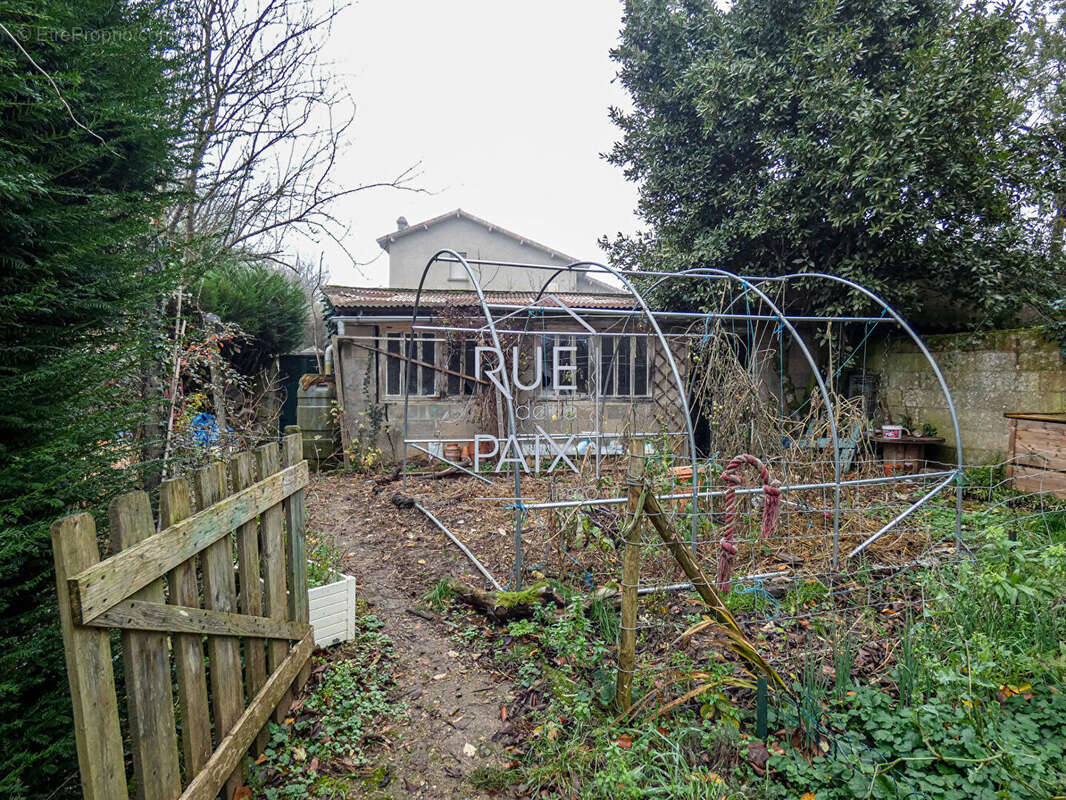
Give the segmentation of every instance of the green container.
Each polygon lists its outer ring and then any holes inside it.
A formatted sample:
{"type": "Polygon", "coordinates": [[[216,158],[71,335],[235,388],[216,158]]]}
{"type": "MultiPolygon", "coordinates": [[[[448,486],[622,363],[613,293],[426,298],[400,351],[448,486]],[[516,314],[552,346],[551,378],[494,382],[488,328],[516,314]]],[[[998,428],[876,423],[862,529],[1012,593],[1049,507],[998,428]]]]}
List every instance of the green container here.
{"type": "Polygon", "coordinates": [[[332,456],[337,450],[336,438],[337,430],[332,413],[336,395],[335,386],[331,378],[325,382],[317,382],[304,389],[305,381],[301,380],[301,387],[297,393],[297,423],[302,433],[303,455],[314,466],[332,456]]]}

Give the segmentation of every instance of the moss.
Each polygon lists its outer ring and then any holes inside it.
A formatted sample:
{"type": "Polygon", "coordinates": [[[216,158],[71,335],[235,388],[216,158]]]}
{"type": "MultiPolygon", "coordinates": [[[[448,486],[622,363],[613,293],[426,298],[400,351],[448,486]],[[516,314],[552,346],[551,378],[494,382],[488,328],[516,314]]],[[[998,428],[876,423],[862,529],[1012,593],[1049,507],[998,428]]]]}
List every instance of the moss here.
{"type": "Polygon", "coordinates": [[[476,768],[468,775],[468,780],[473,787],[480,790],[498,791],[519,782],[521,778],[519,773],[501,766],[490,766],[476,768]]]}
{"type": "Polygon", "coordinates": [[[390,765],[386,762],[377,767],[362,779],[363,785],[368,789],[373,789],[382,786],[390,775],[390,765]]]}
{"type": "Polygon", "coordinates": [[[537,603],[540,598],[540,591],[548,585],[543,581],[534,584],[527,588],[519,591],[501,591],[496,594],[496,607],[501,608],[510,608],[522,605],[529,605],[537,603]]]}

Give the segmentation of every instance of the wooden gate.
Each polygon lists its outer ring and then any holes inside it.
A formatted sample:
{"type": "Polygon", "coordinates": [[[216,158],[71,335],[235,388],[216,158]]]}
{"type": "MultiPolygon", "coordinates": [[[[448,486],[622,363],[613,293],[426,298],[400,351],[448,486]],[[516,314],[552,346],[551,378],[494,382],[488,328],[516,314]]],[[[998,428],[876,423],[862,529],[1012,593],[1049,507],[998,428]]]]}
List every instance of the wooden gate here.
{"type": "Polygon", "coordinates": [[[222,793],[229,800],[242,782],[246,755],[264,748],[271,714],[280,723],[290,706],[292,687],[306,681],[314,638],[308,620],[303,488],[308,484],[308,466],[302,459],[299,433],[283,438],[283,459],[275,442],[197,471],[191,491],[185,479],[168,480],[161,488],[158,530],[145,492],[121,495],[110,505],[110,528],[115,554],[100,562],[93,517],[82,512],[54,523],[52,533],[59,605],[84,797],[88,800],[120,800],[129,796],[109,629],[120,628],[134,790],[140,800],[206,800],[222,793]]]}

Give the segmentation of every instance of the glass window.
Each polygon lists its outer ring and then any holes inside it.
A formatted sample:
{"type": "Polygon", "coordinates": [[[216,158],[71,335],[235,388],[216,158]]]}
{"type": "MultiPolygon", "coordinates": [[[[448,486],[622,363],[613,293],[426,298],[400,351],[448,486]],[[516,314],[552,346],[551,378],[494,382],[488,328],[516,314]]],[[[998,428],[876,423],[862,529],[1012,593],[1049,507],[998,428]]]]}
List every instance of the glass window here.
{"type": "Polygon", "coordinates": [[[610,397],[643,397],[649,395],[649,344],[647,335],[604,335],[599,339],[600,353],[600,375],[602,396],[610,397]]]}
{"type": "Polygon", "coordinates": [[[388,333],[386,339],[386,350],[389,355],[386,358],[386,396],[395,397],[403,397],[403,380],[409,381],[411,396],[433,396],[437,395],[436,386],[437,342],[433,334],[420,334],[415,337],[411,360],[405,373],[401,366],[406,357],[410,334],[388,333]]]}
{"type": "Polygon", "coordinates": [[[542,387],[544,392],[552,396],[583,396],[589,394],[590,350],[590,337],[581,335],[550,335],[543,335],[543,364],[542,387]],[[555,360],[557,351],[560,368],[558,386],[555,381],[555,360]],[[556,348],[575,348],[570,350],[556,348]]]}
{"type": "MultiPolygon", "coordinates": [[[[468,273],[462,263],[452,261],[449,265],[449,281],[469,281],[468,273]]],[[[462,258],[467,258],[467,253],[464,251],[457,251],[462,258]]]]}
{"type": "Polygon", "coordinates": [[[471,340],[453,342],[449,344],[448,369],[453,371],[447,375],[447,392],[448,396],[473,395],[477,384],[472,380],[474,376],[475,356],[475,342],[471,340]],[[465,378],[453,373],[462,373],[465,378]]]}

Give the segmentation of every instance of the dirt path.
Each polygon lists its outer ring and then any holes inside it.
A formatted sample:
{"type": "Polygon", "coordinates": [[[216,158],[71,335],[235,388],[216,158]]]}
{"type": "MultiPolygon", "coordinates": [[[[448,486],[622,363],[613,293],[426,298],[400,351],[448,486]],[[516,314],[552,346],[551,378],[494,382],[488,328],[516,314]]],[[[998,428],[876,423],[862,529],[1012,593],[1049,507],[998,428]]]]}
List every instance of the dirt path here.
{"type": "Polygon", "coordinates": [[[471,784],[469,774],[480,767],[499,766],[511,759],[492,738],[501,728],[501,707],[509,704],[513,686],[503,677],[485,669],[451,637],[445,622],[425,620],[409,612],[441,576],[464,577],[476,585],[481,585],[471,574],[470,565],[417,510],[397,510],[388,500],[396,486],[374,493],[374,484],[360,476],[315,478],[308,492],[309,528],[333,539],[345,556],[344,572],[357,577],[359,596],[370,605],[370,611],[385,623],[384,631],[394,641],[396,657],[397,701],[408,705],[408,722],[395,730],[396,739],[381,760],[386,770],[375,773],[381,783],[366,790],[367,798],[490,798],[471,784]]]}

